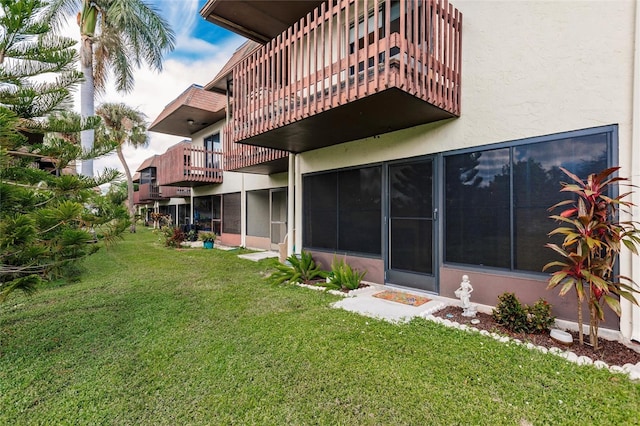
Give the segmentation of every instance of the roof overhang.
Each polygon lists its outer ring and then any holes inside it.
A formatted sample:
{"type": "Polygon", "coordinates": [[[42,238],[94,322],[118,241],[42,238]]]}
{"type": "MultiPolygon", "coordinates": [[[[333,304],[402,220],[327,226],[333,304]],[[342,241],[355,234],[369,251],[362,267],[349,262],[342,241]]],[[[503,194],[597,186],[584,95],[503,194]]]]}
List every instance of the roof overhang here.
{"type": "Polygon", "coordinates": [[[276,37],[308,13],[314,10],[324,0],[273,0],[269,1],[259,0],[208,0],[200,11],[200,15],[208,21],[250,39],[264,44],[276,37]]]}
{"type": "Polygon", "coordinates": [[[198,132],[216,122],[225,118],[226,114],[226,96],[205,90],[201,87],[192,85],[176,99],[167,105],[161,113],[151,125],[149,131],[191,138],[192,134],[198,132]]]}

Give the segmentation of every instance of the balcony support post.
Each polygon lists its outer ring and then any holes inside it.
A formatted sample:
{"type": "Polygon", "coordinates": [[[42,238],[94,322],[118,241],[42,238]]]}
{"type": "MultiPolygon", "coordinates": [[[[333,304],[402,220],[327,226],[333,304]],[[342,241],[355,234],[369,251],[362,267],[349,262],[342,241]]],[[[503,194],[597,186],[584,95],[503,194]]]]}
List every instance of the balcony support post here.
{"type": "Polygon", "coordinates": [[[194,225],[194,201],[193,190],[191,190],[190,193],[190,210],[189,223],[190,225],[194,225]]]}
{"type": "Polygon", "coordinates": [[[292,153],[289,153],[288,187],[287,206],[288,209],[287,214],[287,257],[295,253],[295,238],[294,234],[295,230],[295,176],[297,172],[295,165],[295,161],[296,155],[292,153]]]}
{"type": "MultiPolygon", "coordinates": [[[[640,169],[640,120],[637,115],[640,111],[640,78],[638,74],[640,67],[640,6],[636,2],[635,7],[634,27],[635,25],[634,65],[632,94],[632,119],[631,139],[629,160],[621,164],[626,174],[630,176],[630,183],[636,186],[640,184],[640,179],[635,171],[640,169]]],[[[640,341],[640,307],[634,305],[628,301],[620,299],[620,303],[623,313],[620,318],[620,330],[624,339],[640,341]]],[[[620,256],[620,273],[628,277],[637,276],[640,269],[640,259],[628,253],[624,256],[620,256]]],[[[634,205],[631,211],[631,215],[623,213],[624,220],[630,220],[640,215],[640,194],[636,191],[631,193],[631,200],[634,205]]],[[[638,289],[638,283],[633,286],[638,289]]]]}

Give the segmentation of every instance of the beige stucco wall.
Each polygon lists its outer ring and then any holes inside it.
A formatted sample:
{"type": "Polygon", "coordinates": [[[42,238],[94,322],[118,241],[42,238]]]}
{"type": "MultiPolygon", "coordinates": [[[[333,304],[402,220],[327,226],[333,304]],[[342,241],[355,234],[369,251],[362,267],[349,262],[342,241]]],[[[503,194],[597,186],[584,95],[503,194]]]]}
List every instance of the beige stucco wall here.
{"type": "MultiPolygon", "coordinates": [[[[634,47],[636,11],[634,1],[496,1],[456,0],[452,3],[463,13],[462,113],[461,117],[304,153],[298,156],[299,174],[391,160],[611,124],[619,125],[619,163],[622,176],[632,176],[632,139],[634,47]]],[[[484,277],[477,285],[474,296],[495,302],[495,289],[490,288],[492,279],[484,277]]],[[[628,253],[622,253],[620,270],[623,275],[633,276],[633,265],[640,266],[628,253]]],[[[630,311],[629,306],[620,323],[628,337],[633,333],[640,337],[640,324],[629,325],[630,311]]],[[[440,288],[448,294],[451,286],[459,282],[459,275],[464,269],[442,271],[448,283],[440,288]]],[[[302,229],[302,204],[298,195],[296,205],[296,229],[302,229]]],[[[302,235],[297,233],[296,246],[301,247],[302,235]]],[[[571,316],[570,310],[563,306],[562,315],[571,316]]]]}
{"type": "Polygon", "coordinates": [[[556,1],[552,2],[530,1],[470,1],[454,2],[463,15],[462,111],[461,118],[421,126],[300,154],[301,173],[408,157],[610,124],[620,124],[621,153],[630,139],[634,26],[634,3],[630,1],[556,1]]]}

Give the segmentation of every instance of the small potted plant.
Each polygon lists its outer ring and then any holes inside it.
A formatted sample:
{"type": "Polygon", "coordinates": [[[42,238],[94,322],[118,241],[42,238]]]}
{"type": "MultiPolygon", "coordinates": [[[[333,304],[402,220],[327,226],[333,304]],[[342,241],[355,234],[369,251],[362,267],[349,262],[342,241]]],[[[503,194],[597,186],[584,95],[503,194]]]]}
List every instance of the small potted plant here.
{"type": "Polygon", "coordinates": [[[203,231],[199,233],[199,238],[203,243],[203,247],[206,249],[212,249],[214,245],[214,242],[216,238],[216,234],[212,232],[203,231]]]}

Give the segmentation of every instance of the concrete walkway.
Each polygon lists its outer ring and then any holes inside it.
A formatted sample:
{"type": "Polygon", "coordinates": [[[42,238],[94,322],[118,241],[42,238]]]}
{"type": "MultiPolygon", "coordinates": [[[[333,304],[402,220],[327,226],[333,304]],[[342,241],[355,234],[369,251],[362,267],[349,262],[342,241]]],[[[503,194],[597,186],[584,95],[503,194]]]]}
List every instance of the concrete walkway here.
{"type": "Polygon", "coordinates": [[[423,317],[443,308],[447,305],[442,299],[437,296],[420,292],[373,284],[368,287],[349,292],[349,296],[333,304],[333,307],[340,308],[363,315],[374,318],[383,319],[392,322],[406,322],[415,317],[423,317]],[[373,295],[385,290],[402,292],[431,299],[429,302],[419,306],[414,306],[375,297],[373,295]]]}
{"type": "Polygon", "coordinates": [[[279,254],[273,251],[260,251],[258,252],[250,253],[246,254],[238,255],[238,257],[244,259],[253,261],[257,262],[264,259],[271,258],[278,258],[279,254]]]}

